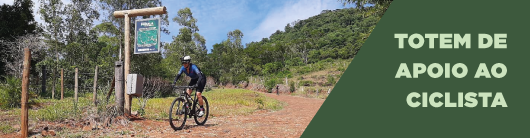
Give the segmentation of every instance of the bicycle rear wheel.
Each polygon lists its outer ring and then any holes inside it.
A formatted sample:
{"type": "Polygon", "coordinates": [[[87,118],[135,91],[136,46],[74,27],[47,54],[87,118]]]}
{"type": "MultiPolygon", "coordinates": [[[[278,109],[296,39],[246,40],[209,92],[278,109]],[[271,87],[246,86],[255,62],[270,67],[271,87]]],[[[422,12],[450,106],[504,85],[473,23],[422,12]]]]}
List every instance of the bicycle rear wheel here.
{"type": "Polygon", "coordinates": [[[177,130],[181,130],[184,126],[187,118],[186,113],[188,112],[185,104],[185,100],[180,97],[178,98],[177,98],[173,101],[171,106],[169,110],[169,121],[170,125],[175,131],[177,130]]]}
{"type": "Polygon", "coordinates": [[[207,97],[202,96],[203,102],[204,111],[204,115],[200,117],[198,116],[199,114],[200,108],[199,103],[197,98],[195,101],[195,112],[196,110],[194,117],[195,122],[199,125],[204,125],[206,122],[208,118],[209,114],[209,104],[206,98],[207,97]]]}

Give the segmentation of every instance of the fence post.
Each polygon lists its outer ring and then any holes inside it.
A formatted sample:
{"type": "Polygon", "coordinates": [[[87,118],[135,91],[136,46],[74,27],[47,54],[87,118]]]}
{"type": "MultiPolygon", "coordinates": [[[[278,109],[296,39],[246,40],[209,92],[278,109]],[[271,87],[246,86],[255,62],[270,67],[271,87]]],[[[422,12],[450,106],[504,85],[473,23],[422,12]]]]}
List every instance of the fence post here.
{"type": "Polygon", "coordinates": [[[110,98],[110,96],[115,86],[115,77],[113,77],[112,83],[112,87],[111,85],[109,92],[107,93],[106,102],[107,104],[110,98]]]}
{"type": "Polygon", "coordinates": [[[25,138],[26,137],[28,136],[28,109],[27,105],[28,97],[29,77],[30,65],[30,52],[29,48],[25,48],[24,51],[25,53],[23,65],[23,73],[22,84],[21,103],[21,137],[25,138]]]}
{"type": "Polygon", "coordinates": [[[74,95],[75,101],[77,104],[78,100],[78,68],[75,68],[75,76],[74,80],[75,78],[74,95]]]}
{"type": "MultiPolygon", "coordinates": [[[[41,89],[42,89],[41,93],[44,94],[46,93],[46,78],[47,80],[46,76],[47,78],[46,73],[46,66],[42,66],[42,74],[43,72],[42,77],[42,84],[41,89]]],[[[52,94],[52,98],[53,100],[53,96],[52,94]]]]}
{"type": "Polygon", "coordinates": [[[61,68],[61,100],[63,100],[63,99],[64,95],[63,97],[64,93],[64,70],[65,69],[61,68]]]}
{"type": "Polygon", "coordinates": [[[96,64],[95,71],[94,79],[93,92],[93,101],[95,106],[97,106],[97,81],[98,71],[98,67],[96,64]]]}

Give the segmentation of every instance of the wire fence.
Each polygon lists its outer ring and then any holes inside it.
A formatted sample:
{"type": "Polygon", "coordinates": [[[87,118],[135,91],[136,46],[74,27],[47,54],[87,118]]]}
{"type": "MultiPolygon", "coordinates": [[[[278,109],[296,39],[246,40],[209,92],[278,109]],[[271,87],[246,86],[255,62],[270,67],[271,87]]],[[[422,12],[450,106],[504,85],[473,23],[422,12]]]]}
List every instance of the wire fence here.
{"type": "MultiPolygon", "coordinates": [[[[42,68],[39,72],[30,75],[30,91],[42,97],[47,98],[52,98],[52,90],[55,98],[60,98],[61,94],[61,88],[62,86],[64,97],[73,96],[76,87],[75,82],[76,78],[75,69],[58,69],[55,73],[55,78],[53,75],[53,70],[51,69],[42,68]],[[61,77],[61,70],[63,71],[61,77]],[[63,85],[60,85],[62,81],[63,85]]],[[[92,72],[82,72],[78,69],[77,79],[78,83],[77,87],[78,91],[78,94],[92,93],[94,88],[94,77],[96,74],[93,69],[92,72]]],[[[106,75],[110,73],[102,73],[98,71],[96,86],[96,90],[105,90],[111,87],[113,76],[106,75]]]]}

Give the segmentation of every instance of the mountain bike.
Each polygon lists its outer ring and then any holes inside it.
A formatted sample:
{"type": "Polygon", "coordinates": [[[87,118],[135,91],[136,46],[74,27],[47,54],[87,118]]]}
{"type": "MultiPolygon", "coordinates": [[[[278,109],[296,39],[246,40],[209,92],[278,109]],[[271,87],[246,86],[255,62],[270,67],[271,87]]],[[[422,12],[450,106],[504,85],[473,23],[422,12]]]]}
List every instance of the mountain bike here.
{"type": "Polygon", "coordinates": [[[184,126],[186,122],[187,117],[193,117],[197,125],[204,125],[208,119],[209,113],[209,104],[206,97],[202,96],[203,102],[204,112],[204,116],[199,116],[200,107],[196,93],[192,100],[190,95],[184,90],[189,89],[193,90],[197,87],[189,86],[173,86],[179,96],[173,101],[169,110],[169,122],[171,126],[174,130],[181,130],[184,126]],[[177,91],[180,89],[185,89],[181,91],[177,91]]]}

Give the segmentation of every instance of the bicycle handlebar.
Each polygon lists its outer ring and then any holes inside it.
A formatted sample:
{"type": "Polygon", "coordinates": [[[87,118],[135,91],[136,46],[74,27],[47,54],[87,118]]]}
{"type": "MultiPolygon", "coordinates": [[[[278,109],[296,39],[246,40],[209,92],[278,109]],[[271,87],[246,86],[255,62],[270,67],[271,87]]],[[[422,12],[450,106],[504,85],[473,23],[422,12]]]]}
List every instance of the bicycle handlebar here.
{"type": "Polygon", "coordinates": [[[190,86],[174,86],[172,87],[178,89],[191,88],[196,88],[198,87],[190,86]]]}

